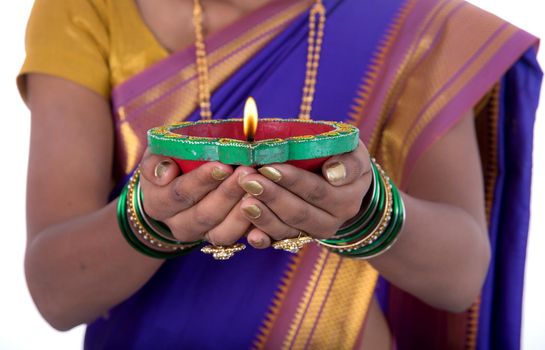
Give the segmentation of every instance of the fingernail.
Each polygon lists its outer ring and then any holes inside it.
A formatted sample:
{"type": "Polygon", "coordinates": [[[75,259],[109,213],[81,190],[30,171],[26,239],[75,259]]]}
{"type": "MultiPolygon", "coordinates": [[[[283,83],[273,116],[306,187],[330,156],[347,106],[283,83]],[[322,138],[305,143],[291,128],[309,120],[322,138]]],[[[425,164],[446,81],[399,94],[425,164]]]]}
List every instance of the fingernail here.
{"type": "Polygon", "coordinates": [[[264,190],[263,186],[257,181],[248,181],[241,184],[242,188],[247,192],[253,195],[257,196],[262,194],[264,190]]]}
{"type": "Polygon", "coordinates": [[[254,205],[250,205],[246,207],[243,207],[242,209],[248,217],[252,218],[253,219],[258,219],[261,215],[262,211],[261,210],[258,206],[254,205]]]}
{"type": "Polygon", "coordinates": [[[282,174],[276,169],[270,166],[266,166],[258,169],[258,172],[261,173],[261,174],[274,182],[279,182],[282,178],[282,174]]]}
{"type": "Polygon", "coordinates": [[[161,178],[166,172],[171,163],[170,161],[166,160],[164,160],[157,164],[154,170],[154,174],[156,178],[161,178]]]}
{"type": "Polygon", "coordinates": [[[211,175],[215,180],[221,181],[228,177],[230,175],[222,169],[218,167],[214,167],[212,170],[211,175]]]}
{"type": "Polygon", "coordinates": [[[338,183],[342,181],[346,178],[346,169],[343,163],[339,162],[337,162],[329,165],[326,169],[326,176],[329,182],[333,184],[338,183]]]}
{"type": "Polygon", "coordinates": [[[237,180],[240,185],[242,185],[242,181],[245,176],[249,174],[245,172],[242,172],[238,174],[238,176],[237,180]]]}
{"type": "Polygon", "coordinates": [[[251,240],[251,244],[255,247],[263,247],[265,242],[264,239],[260,238],[261,239],[253,239],[251,240]]]}

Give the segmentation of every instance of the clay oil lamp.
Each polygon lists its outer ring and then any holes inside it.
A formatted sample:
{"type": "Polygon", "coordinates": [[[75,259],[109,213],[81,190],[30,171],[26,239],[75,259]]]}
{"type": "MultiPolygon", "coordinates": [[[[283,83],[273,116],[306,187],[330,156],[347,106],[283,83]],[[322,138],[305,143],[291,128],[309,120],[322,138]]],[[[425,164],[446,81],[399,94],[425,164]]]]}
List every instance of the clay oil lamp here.
{"type": "Polygon", "coordinates": [[[266,118],[259,119],[257,107],[254,99],[250,97],[246,102],[243,119],[223,119],[182,122],[154,128],[148,131],[148,146],[153,153],[170,157],[178,164],[182,172],[186,173],[209,161],[217,161],[227,164],[259,167],[267,164],[278,163],[288,163],[310,171],[320,171],[321,166],[329,157],[354,150],[358,146],[359,130],[351,125],[339,122],[292,119],[266,118]]]}

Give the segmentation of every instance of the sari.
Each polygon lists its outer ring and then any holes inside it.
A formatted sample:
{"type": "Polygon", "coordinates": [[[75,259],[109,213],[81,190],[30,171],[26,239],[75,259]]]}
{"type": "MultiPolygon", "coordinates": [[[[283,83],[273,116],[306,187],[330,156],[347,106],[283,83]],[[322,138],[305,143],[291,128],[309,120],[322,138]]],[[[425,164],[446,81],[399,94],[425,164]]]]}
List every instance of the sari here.
{"type": "MultiPolygon", "coordinates": [[[[491,265],[480,299],[465,313],[454,314],[434,309],[384,281],[369,263],[342,257],[311,243],[296,255],[280,251],[247,249],[229,260],[220,262],[197,252],[165,262],[143,288],[86,328],[85,349],[169,349],[173,348],[224,349],[254,348],[259,349],[353,349],[361,344],[366,315],[373,296],[377,295],[399,349],[519,348],[521,309],[530,184],[532,129],[542,75],[536,62],[537,38],[461,0],[326,0],[327,19],[312,119],[351,122],[359,127],[361,139],[403,191],[416,160],[474,107],[485,180],[487,211],[493,255],[491,265]]],[[[303,89],[308,27],[308,2],[272,2],[207,39],[213,118],[241,117],[244,100],[251,95],[258,101],[261,117],[296,117],[303,89]]],[[[146,146],[146,131],[154,126],[199,118],[194,47],[177,52],[117,86],[111,94],[116,138],[115,176],[120,188],[136,168],[146,146]]]]}

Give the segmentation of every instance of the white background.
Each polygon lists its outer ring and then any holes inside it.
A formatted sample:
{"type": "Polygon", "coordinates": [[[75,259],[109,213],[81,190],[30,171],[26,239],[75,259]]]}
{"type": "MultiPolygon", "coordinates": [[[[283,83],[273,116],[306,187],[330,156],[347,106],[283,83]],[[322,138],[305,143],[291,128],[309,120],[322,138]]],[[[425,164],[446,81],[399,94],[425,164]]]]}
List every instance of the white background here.
{"type": "MultiPolygon", "coordinates": [[[[19,98],[15,84],[15,77],[24,57],[24,30],[32,2],[31,0],[6,1],[0,4],[0,32],[2,45],[0,67],[0,93],[4,117],[0,119],[3,130],[0,140],[0,148],[3,152],[0,179],[1,192],[0,201],[1,244],[0,255],[0,349],[34,349],[43,348],[66,349],[77,349],[82,347],[83,326],[66,333],[57,332],[42,320],[31,300],[25,284],[23,269],[23,256],[25,240],[24,200],[29,131],[29,113],[19,98]]],[[[545,238],[543,234],[545,227],[545,203],[544,199],[545,187],[543,180],[545,176],[545,108],[541,107],[537,121],[534,160],[534,174],[531,229],[528,253],[528,260],[526,278],[523,335],[523,349],[545,349],[545,280],[541,270],[545,262],[545,238]]],[[[542,2],[529,0],[510,1],[506,0],[473,0],[472,2],[545,39],[545,26],[543,22],[543,10],[537,8],[542,2]]],[[[545,50],[541,50],[540,62],[545,62],[545,50]]]]}

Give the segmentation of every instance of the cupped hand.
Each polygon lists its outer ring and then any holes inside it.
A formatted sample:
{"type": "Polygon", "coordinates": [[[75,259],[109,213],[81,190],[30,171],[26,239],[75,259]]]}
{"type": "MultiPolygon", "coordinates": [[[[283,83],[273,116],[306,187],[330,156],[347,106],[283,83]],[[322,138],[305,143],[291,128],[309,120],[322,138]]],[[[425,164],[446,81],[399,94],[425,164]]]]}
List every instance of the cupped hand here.
{"type": "Polygon", "coordinates": [[[239,185],[250,195],[242,199],[240,207],[243,214],[255,226],[248,234],[248,243],[257,248],[267,248],[275,240],[297,237],[301,231],[317,239],[331,238],[342,225],[358,213],[363,199],[372,181],[372,171],[368,152],[362,141],[354,151],[333,157],[327,160],[322,167],[322,175],[307,171],[288,164],[273,164],[258,169],[259,173],[252,173],[239,178],[239,185]]]}
{"type": "Polygon", "coordinates": [[[238,185],[238,178],[256,173],[256,170],[248,167],[239,167],[235,170],[231,166],[216,162],[209,162],[186,174],[181,174],[177,165],[169,158],[156,155],[146,152],[140,166],[142,171],[141,182],[143,197],[143,209],[147,215],[166,224],[176,239],[183,242],[189,242],[204,239],[215,245],[229,245],[234,243],[247,232],[251,224],[242,214],[240,207],[245,191],[238,185]]]}

